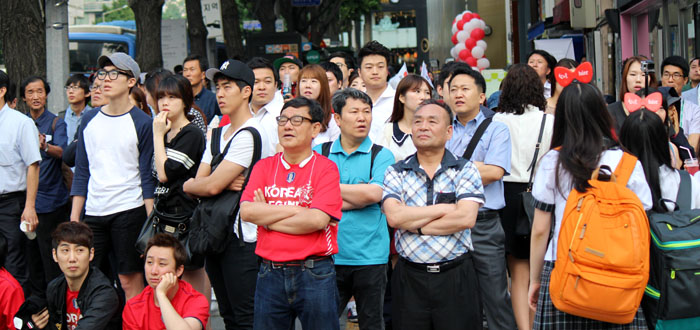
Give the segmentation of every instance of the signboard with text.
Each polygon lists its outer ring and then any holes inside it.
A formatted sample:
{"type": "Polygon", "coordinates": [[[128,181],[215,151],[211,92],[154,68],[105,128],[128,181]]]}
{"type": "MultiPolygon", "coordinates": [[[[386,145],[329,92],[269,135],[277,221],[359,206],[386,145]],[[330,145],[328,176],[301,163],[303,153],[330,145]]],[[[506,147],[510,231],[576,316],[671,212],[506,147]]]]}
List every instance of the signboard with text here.
{"type": "Polygon", "coordinates": [[[222,29],[221,7],[219,0],[201,0],[202,13],[204,22],[208,32],[207,38],[215,38],[223,36],[222,29]]]}

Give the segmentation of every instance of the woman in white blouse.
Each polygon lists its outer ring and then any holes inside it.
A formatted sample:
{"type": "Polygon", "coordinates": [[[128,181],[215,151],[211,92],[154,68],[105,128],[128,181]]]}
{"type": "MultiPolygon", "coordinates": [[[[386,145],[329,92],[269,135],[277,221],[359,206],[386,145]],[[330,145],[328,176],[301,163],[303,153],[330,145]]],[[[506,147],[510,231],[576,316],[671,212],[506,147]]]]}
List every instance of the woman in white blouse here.
{"type": "MultiPolygon", "coordinates": [[[[551,148],[540,161],[534,181],[532,193],[535,203],[535,215],[531,234],[529,303],[532,310],[536,310],[533,329],[557,328],[570,329],[647,329],[641,307],[630,324],[612,324],[568,314],[557,309],[552,302],[549,289],[550,277],[557,257],[556,252],[561,224],[567,199],[572,189],[582,192],[590,187],[589,181],[594,170],[603,164],[615,170],[624,152],[618,147],[611,130],[613,121],[607,110],[601,92],[593,85],[575,81],[564,89],[556,106],[551,148]],[[552,218],[555,222],[551,239],[549,239],[552,218]]],[[[652,208],[652,198],[641,164],[638,160],[626,186],[637,195],[645,210],[652,208]]]]}
{"type": "Polygon", "coordinates": [[[396,161],[402,160],[416,152],[416,149],[411,138],[411,127],[414,113],[417,108],[423,101],[432,97],[432,89],[428,81],[420,76],[414,74],[410,74],[403,78],[397,86],[394,101],[394,105],[392,114],[389,120],[384,126],[380,140],[374,142],[390,150],[394,155],[396,161]]]}
{"type": "Polygon", "coordinates": [[[531,67],[525,64],[515,64],[509,71],[502,83],[499,105],[493,120],[505,123],[509,128],[511,145],[511,168],[510,175],[504,177],[504,194],[506,205],[499,213],[506,237],[506,252],[511,281],[511,300],[518,328],[522,330],[531,328],[530,312],[527,300],[529,277],[529,249],[530,245],[529,224],[519,227],[516,220],[522,213],[522,201],[520,194],[528,189],[531,173],[536,168],[534,164],[548,151],[551,140],[554,117],[546,114],[542,111],[547,104],[537,72],[531,67]],[[533,160],[539,135],[539,130],[544,120],[544,124],[537,159],[533,160]],[[519,232],[516,228],[524,228],[528,230],[519,232]]]}

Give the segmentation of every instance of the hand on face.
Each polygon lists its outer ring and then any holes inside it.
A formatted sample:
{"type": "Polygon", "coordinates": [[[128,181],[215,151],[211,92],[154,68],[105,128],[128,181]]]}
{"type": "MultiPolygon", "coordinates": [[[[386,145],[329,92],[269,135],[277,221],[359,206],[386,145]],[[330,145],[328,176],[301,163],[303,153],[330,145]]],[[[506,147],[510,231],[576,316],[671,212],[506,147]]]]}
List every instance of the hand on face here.
{"type": "Polygon", "coordinates": [[[154,118],[153,123],[153,129],[154,135],[159,136],[163,136],[170,130],[172,123],[168,118],[167,120],[168,112],[162,111],[154,118]]]}
{"type": "Polygon", "coordinates": [[[160,281],[157,286],[156,288],[156,292],[167,296],[168,291],[174,287],[177,283],[178,279],[172,272],[169,272],[162,275],[160,281]]]}

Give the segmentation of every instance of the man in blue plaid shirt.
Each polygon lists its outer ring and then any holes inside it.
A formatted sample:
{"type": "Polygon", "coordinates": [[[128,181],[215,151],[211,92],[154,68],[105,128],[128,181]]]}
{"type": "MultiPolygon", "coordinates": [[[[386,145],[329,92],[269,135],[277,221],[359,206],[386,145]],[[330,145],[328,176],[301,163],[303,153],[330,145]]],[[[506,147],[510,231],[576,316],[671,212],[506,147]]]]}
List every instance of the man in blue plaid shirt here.
{"type": "Polygon", "coordinates": [[[444,147],[452,135],[452,112],[446,104],[427,99],[415,113],[412,128],[412,138],[418,152],[386,169],[384,182],[383,207],[389,224],[396,229],[396,249],[400,257],[392,277],[393,311],[392,319],[394,329],[482,329],[482,316],[477,279],[471,256],[472,245],[470,228],[474,226],[479,208],[484,202],[484,193],[479,172],[472,162],[456,157],[444,147]]]}

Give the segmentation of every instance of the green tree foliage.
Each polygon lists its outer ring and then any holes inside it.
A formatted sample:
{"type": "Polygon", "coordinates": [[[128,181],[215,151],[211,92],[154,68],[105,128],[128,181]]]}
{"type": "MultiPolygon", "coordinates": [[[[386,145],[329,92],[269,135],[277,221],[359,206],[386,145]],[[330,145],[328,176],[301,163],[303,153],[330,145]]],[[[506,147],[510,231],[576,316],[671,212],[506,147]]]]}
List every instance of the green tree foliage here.
{"type": "Polygon", "coordinates": [[[104,14],[102,18],[98,19],[99,22],[108,22],[118,20],[134,20],[134,15],[133,11],[129,8],[127,0],[115,0],[111,6],[103,5],[103,13],[109,12],[110,13],[104,14]]]}
{"type": "Polygon", "coordinates": [[[339,30],[344,32],[351,31],[351,21],[360,20],[361,17],[373,11],[382,9],[381,8],[380,0],[355,0],[353,1],[343,1],[343,2],[340,8],[340,17],[337,22],[339,25],[339,30]]]}

